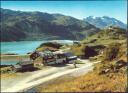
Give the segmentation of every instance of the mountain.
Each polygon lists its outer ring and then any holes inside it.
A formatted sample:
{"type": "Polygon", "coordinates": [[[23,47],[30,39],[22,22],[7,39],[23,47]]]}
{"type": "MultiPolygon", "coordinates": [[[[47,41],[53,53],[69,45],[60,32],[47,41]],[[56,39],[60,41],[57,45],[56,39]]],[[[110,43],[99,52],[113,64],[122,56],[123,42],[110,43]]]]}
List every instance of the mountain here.
{"type": "Polygon", "coordinates": [[[108,45],[112,43],[120,43],[125,41],[126,44],[127,37],[127,33],[126,29],[124,29],[117,27],[111,26],[109,27],[108,27],[104,29],[103,29],[99,32],[81,41],[84,42],[86,44],[95,45],[93,46],[98,45],[108,45]]]}
{"type": "Polygon", "coordinates": [[[127,25],[120,21],[114,18],[111,18],[107,16],[100,17],[96,17],[90,16],[86,18],[85,17],[84,21],[89,22],[91,24],[96,26],[97,27],[102,29],[103,28],[110,26],[118,26],[125,29],[127,28],[127,25]]]}
{"type": "Polygon", "coordinates": [[[29,12],[17,11],[6,9],[2,9],[1,7],[1,11],[0,15],[1,19],[1,25],[0,23],[1,28],[0,33],[1,31],[1,41],[13,41],[30,40],[43,40],[60,39],[68,39],[73,40],[75,39],[80,40],[88,36],[98,32],[99,31],[100,31],[99,29],[92,25],[87,22],[82,21],[84,20],[79,20],[70,16],[67,16],[59,14],[50,14],[42,12],[34,11],[36,12],[29,12]]]}

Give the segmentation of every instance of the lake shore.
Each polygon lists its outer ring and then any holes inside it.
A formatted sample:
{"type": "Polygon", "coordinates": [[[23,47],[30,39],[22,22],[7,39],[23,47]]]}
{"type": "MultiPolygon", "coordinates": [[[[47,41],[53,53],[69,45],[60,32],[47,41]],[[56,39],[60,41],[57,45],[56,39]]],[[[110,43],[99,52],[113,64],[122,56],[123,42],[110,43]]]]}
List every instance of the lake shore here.
{"type": "Polygon", "coordinates": [[[13,65],[17,63],[22,60],[29,60],[29,54],[23,55],[12,55],[0,54],[0,58],[1,64],[0,63],[1,67],[3,65],[9,65],[13,64],[13,65]]]}
{"type": "Polygon", "coordinates": [[[6,60],[15,59],[19,59],[19,57],[24,58],[28,58],[30,54],[19,55],[19,54],[14,55],[6,54],[0,54],[1,61],[2,60],[6,60]]]}

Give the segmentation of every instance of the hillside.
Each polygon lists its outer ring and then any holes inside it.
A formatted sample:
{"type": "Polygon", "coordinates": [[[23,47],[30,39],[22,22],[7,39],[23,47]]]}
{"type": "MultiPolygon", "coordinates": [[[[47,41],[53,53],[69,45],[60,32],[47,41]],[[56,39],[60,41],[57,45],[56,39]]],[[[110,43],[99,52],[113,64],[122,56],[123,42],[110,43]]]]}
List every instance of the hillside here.
{"type": "Polygon", "coordinates": [[[115,27],[110,27],[106,28],[97,33],[96,34],[89,37],[83,40],[82,40],[80,45],[75,45],[71,46],[71,51],[76,55],[80,57],[84,58],[88,57],[87,58],[95,56],[104,51],[104,49],[108,46],[113,43],[119,43],[123,44],[126,43],[126,36],[127,38],[126,34],[126,30],[121,28],[115,27]]]}
{"type": "Polygon", "coordinates": [[[96,56],[88,58],[92,61],[91,62],[101,61],[93,66],[95,66],[94,70],[89,73],[85,75],[70,79],[72,77],[66,77],[54,80],[52,83],[53,84],[48,84],[47,86],[39,85],[36,89],[40,92],[82,92],[126,92],[127,90],[127,63],[127,54],[126,35],[126,30],[116,27],[109,27],[111,28],[107,28],[100,32],[94,35],[93,35],[82,41],[80,45],[73,45],[71,51],[76,52],[85,56],[88,54],[88,51],[86,51],[87,45],[89,50],[90,48],[98,52],[98,53],[96,56]],[[105,47],[100,47],[103,46],[105,47]]]}
{"type": "Polygon", "coordinates": [[[13,41],[30,40],[41,40],[58,39],[68,39],[72,40],[74,39],[81,40],[86,37],[95,33],[99,31],[99,29],[92,25],[87,22],[85,22],[69,16],[65,16],[60,14],[51,14],[40,12],[31,12],[15,11],[7,9],[2,9],[1,7],[1,14],[0,12],[1,20],[1,41],[13,41]]]}
{"type": "Polygon", "coordinates": [[[82,40],[82,43],[86,43],[84,44],[88,43],[86,44],[99,45],[97,44],[107,45],[111,43],[115,43],[118,42],[118,43],[123,41],[126,40],[127,35],[126,34],[126,30],[118,27],[111,26],[102,30],[96,34],[91,36],[86,39],[82,40]]]}
{"type": "Polygon", "coordinates": [[[84,21],[88,22],[93,25],[97,27],[102,29],[107,27],[110,26],[118,26],[118,27],[126,29],[127,27],[127,25],[119,20],[117,20],[117,19],[106,16],[100,17],[96,17],[90,16],[86,18],[85,17],[84,21]]]}

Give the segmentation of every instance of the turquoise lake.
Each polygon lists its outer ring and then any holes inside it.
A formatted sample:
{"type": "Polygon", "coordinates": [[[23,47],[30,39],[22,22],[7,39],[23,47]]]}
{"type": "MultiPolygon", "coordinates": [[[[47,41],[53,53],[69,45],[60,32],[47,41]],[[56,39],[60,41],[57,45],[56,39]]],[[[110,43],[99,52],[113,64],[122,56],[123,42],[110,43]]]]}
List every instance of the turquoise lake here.
{"type": "MultiPolygon", "coordinates": [[[[32,52],[33,51],[41,44],[46,42],[50,42],[48,41],[20,41],[18,42],[1,42],[1,54],[13,53],[23,55],[29,53],[27,52],[32,52]]],[[[61,43],[65,43],[70,44],[73,42],[69,40],[53,40],[58,42],[61,43]]]]}
{"type": "Polygon", "coordinates": [[[21,54],[26,54],[26,53],[34,51],[41,43],[46,42],[44,41],[21,41],[17,42],[1,42],[1,54],[13,53],[23,55],[21,54]]]}

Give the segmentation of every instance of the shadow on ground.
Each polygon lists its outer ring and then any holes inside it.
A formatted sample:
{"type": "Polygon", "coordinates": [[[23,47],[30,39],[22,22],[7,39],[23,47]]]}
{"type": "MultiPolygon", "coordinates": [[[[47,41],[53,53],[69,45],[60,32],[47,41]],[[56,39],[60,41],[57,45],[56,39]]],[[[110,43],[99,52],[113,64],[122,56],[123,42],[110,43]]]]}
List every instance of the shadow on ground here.
{"type": "Polygon", "coordinates": [[[31,72],[39,70],[38,68],[33,68],[35,67],[32,68],[22,69],[16,72],[23,72],[21,73],[27,72],[31,72]]]}
{"type": "Polygon", "coordinates": [[[62,67],[69,66],[65,63],[61,63],[59,64],[50,65],[48,66],[57,67],[62,67]]]}

